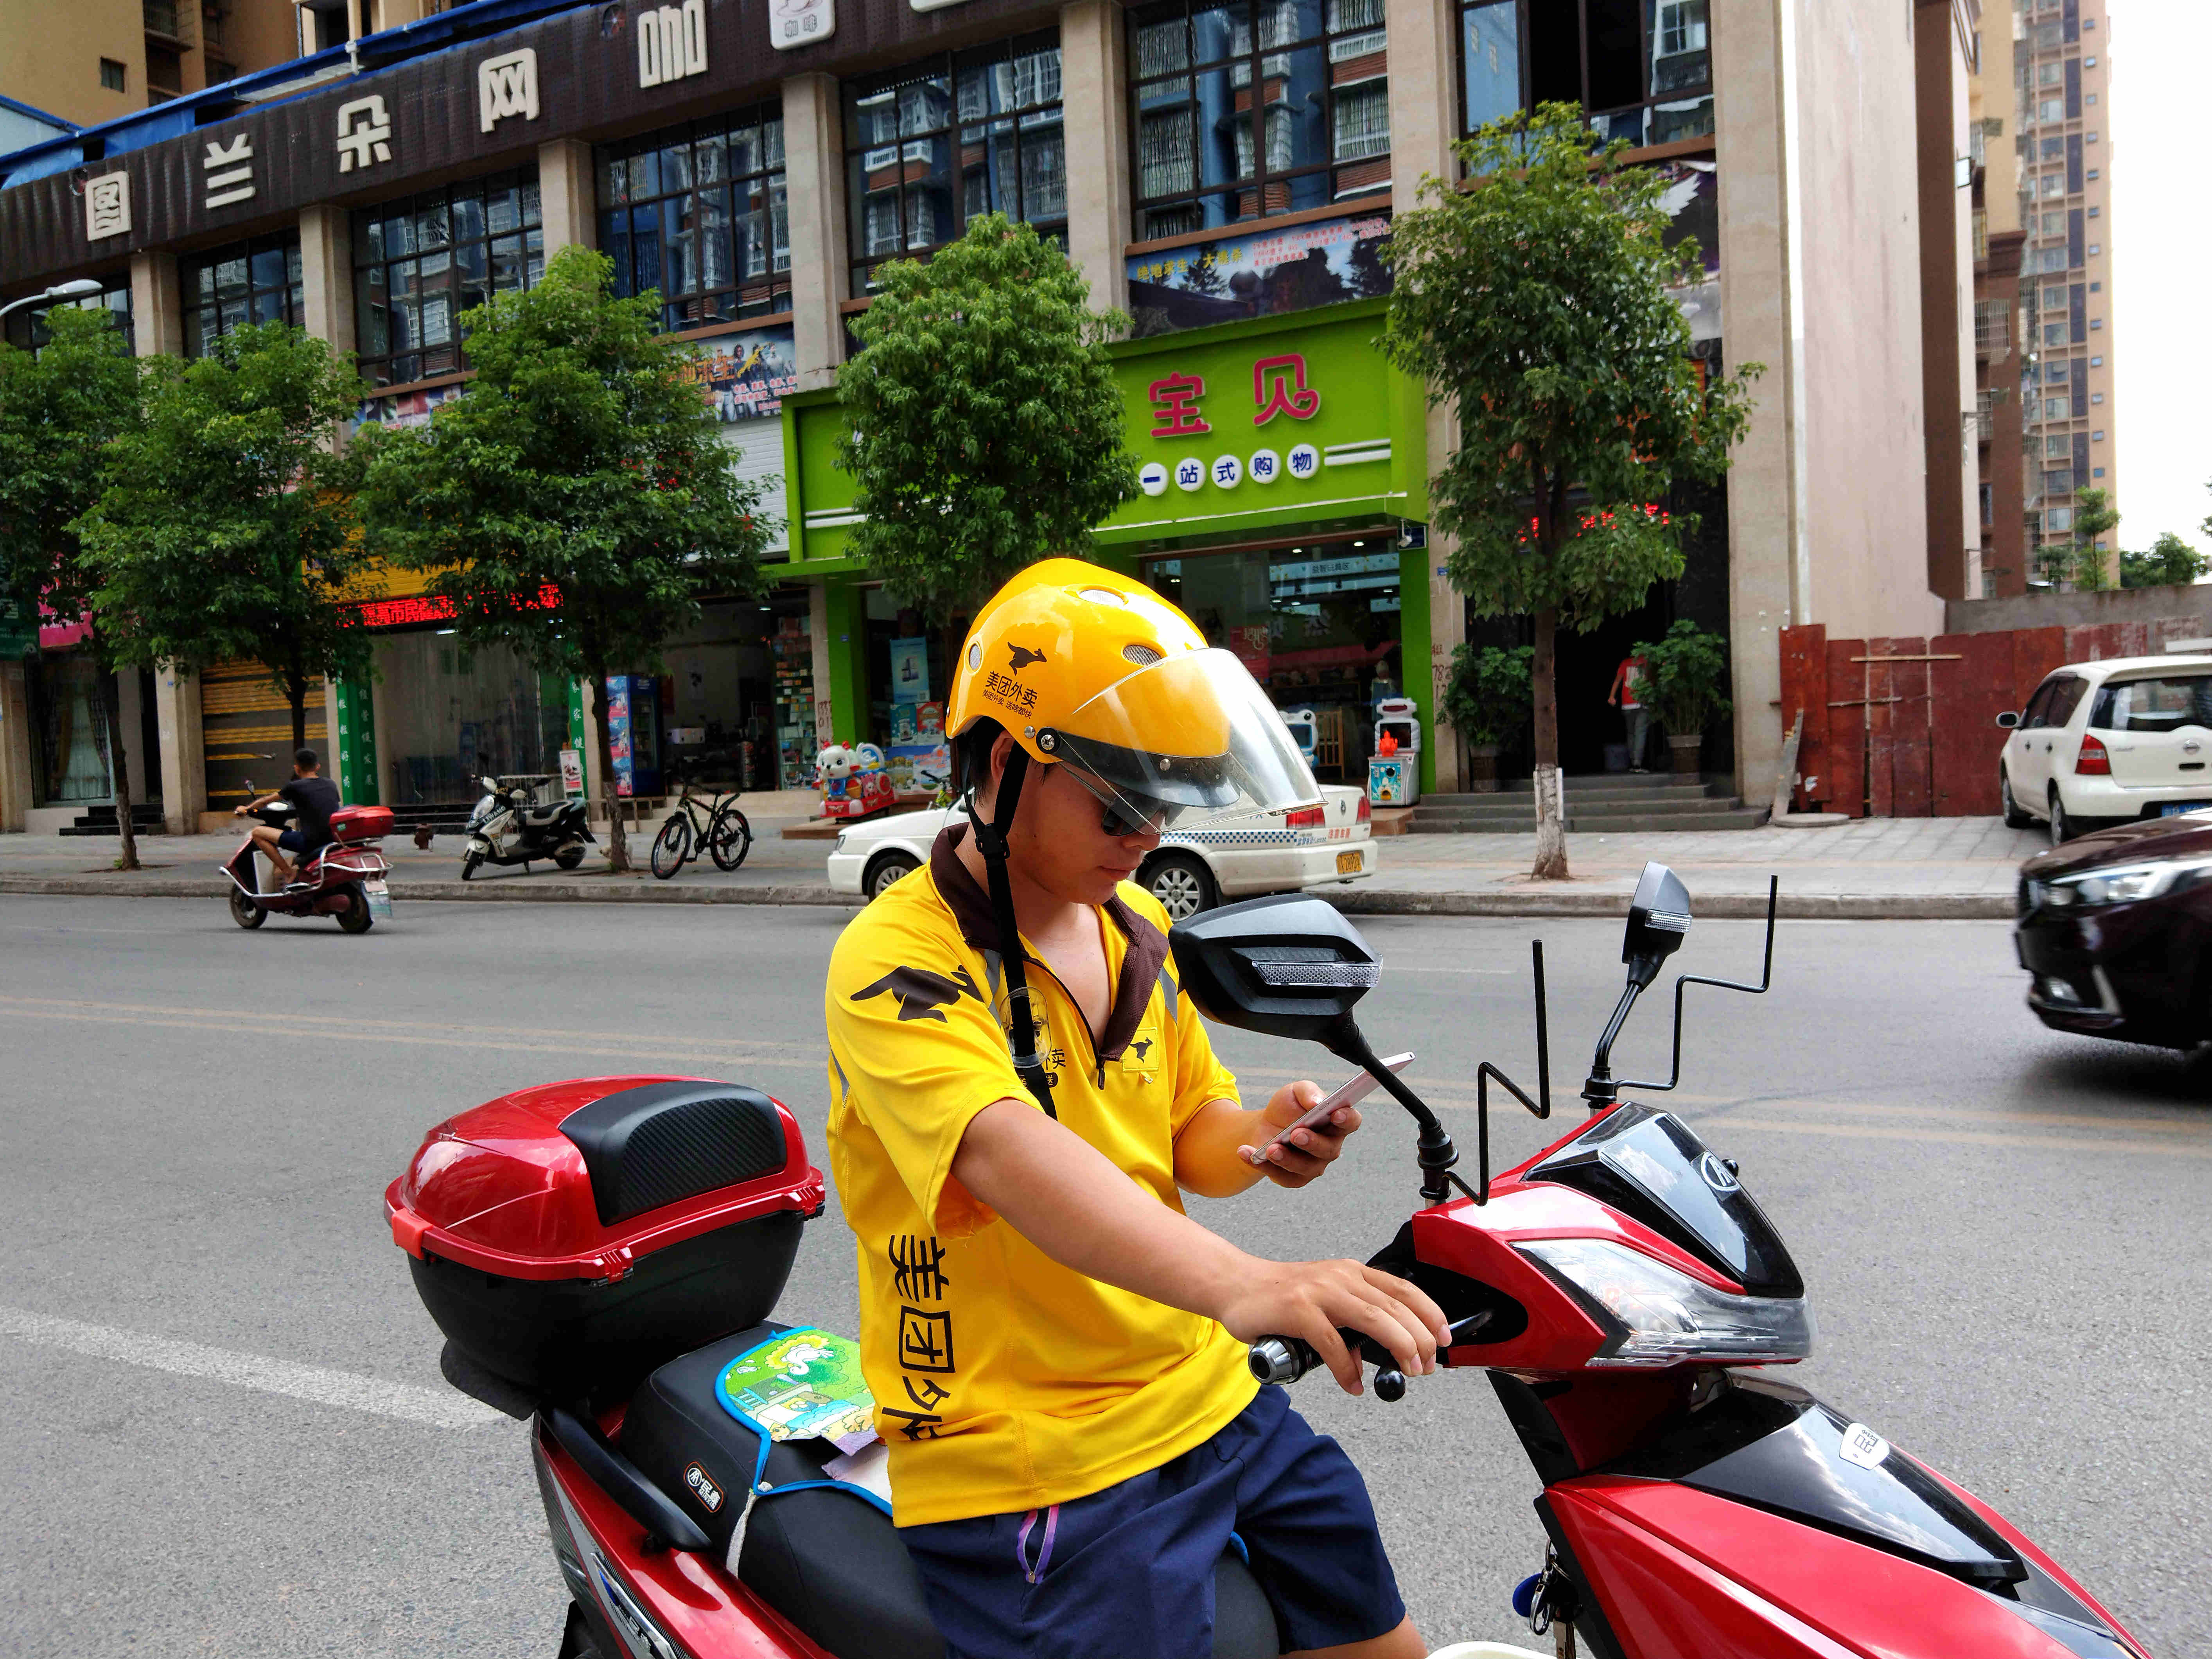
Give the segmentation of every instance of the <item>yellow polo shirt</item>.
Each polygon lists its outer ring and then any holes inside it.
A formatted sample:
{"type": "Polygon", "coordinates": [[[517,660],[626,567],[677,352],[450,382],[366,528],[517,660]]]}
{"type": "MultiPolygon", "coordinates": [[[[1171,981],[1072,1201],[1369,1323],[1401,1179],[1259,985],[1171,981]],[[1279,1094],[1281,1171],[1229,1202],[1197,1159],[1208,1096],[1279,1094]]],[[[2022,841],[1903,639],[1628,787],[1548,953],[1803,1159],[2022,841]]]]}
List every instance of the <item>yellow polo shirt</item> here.
{"type": "MultiPolygon", "coordinates": [[[[1242,1345],[1216,1322],[1099,1282],[1056,1263],[962,1188],[950,1170],[969,1120],[994,1101],[1030,1101],[1009,1058],[1007,1003],[987,896],[951,850],[964,825],[941,836],[928,864],[880,896],[846,928],[833,954],[826,989],[832,1170],[844,1213],[857,1238],[862,1362],[890,1453],[896,1522],[910,1525],[1026,1510],[1081,1498],[1156,1468],[1201,1443],[1242,1411],[1256,1392],[1242,1345]]],[[[1100,914],[1114,998],[1106,1030],[1095,1034],[1058,980],[1029,951],[1028,981],[1059,1120],[1170,1207],[1182,1208],[1174,1172],[1175,1138],[1209,1100],[1236,1097],[1236,1079],[1213,1056],[1200,1012],[1176,988],[1164,913],[1151,896],[1127,883],[1100,914]]]]}

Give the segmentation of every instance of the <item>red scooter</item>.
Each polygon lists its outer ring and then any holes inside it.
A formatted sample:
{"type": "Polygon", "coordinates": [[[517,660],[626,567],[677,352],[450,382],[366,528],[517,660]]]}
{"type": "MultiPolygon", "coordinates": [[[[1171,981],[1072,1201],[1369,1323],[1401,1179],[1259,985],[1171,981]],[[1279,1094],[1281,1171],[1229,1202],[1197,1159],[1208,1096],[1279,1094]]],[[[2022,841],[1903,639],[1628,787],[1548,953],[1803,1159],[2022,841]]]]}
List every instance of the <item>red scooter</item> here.
{"type": "MultiPolygon", "coordinates": [[[[1623,956],[1629,975],[1583,1088],[1589,1121],[1495,1182],[1488,1173],[1488,1093],[1493,1082],[1541,1118],[1551,1109],[1540,945],[1534,950],[1540,1085],[1533,1098],[1488,1062],[1478,1067],[1478,1173],[1470,1185],[1442,1123],[1365,1042],[1351,1010],[1379,975],[1375,953],[1328,904],[1297,895],[1252,901],[1179,924],[1172,934],[1181,985],[1217,1023],[1321,1043],[1371,1073],[1417,1120],[1422,1204],[1374,1263],[1419,1283],[1454,1321],[1449,1365],[1486,1370],[1542,1482],[1543,1567],[1514,1592],[1514,1605],[1558,1653],[1607,1659],[2149,1659],[2146,1650],[2075,1582],[1991,1509],[1848,1415],[1767,1371],[1809,1355],[1814,1326],[1798,1268],[1735,1170],[1676,1116],[1620,1094],[1674,1087],[1687,984],[1763,993],[1771,975],[1772,901],[1761,983],[1677,979],[1674,1079],[1636,1084],[1611,1078],[1611,1043],[1690,926],[1687,895],[1670,871],[1649,865],[1635,893],[1623,956]]],[[[766,1322],[823,1188],[788,1111],[757,1091],[693,1079],[603,1079],[525,1091],[439,1125],[386,1196],[387,1216],[427,1307],[448,1337],[444,1372],[457,1386],[533,1422],[532,1451],[554,1550],[572,1598],[562,1659],[940,1659],[943,1652],[866,1456],[818,1439],[775,1439],[758,1396],[721,1386],[787,1328],[766,1322]]],[[[1212,1652],[1221,1659],[1273,1659],[1278,1638],[1263,1594],[1233,1553],[1218,1567],[1212,1652]]],[[[1251,1365],[1263,1382],[1289,1383],[1319,1364],[1306,1343],[1277,1336],[1252,1344],[1251,1365]]],[[[1384,1401],[1407,1389],[1387,1354],[1356,1337],[1384,1401]]],[[[1498,1659],[1528,1650],[1468,1643],[1437,1656],[1498,1659]]]]}
{"type": "MultiPolygon", "coordinates": [[[[331,842],[301,861],[292,882],[276,890],[264,890],[262,884],[270,872],[249,834],[222,869],[232,884],[226,897],[230,915],[238,926],[249,930],[259,927],[270,914],[334,916],[346,933],[366,933],[378,919],[390,921],[392,911],[387,880],[391,866],[381,850],[381,838],[392,830],[392,813],[383,806],[343,807],[331,816],[331,842]]],[[[247,817],[283,830],[292,823],[295,809],[283,799],[273,799],[247,811],[247,817]]]]}

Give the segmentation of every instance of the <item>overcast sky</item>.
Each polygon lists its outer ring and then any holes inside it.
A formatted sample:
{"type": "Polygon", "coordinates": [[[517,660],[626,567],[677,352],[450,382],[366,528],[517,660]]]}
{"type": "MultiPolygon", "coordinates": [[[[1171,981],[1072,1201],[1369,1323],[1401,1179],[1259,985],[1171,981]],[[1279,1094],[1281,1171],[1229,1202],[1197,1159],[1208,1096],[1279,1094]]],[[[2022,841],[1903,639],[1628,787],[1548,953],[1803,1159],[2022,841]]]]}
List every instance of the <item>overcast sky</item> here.
{"type": "Polygon", "coordinates": [[[2107,326],[2113,337],[2117,505],[2124,516],[2118,538],[2125,549],[2147,549],[2160,531],[2175,531],[2204,553],[2212,550],[2201,525],[2212,507],[2212,342],[2207,283],[2212,283],[2212,216],[2206,214],[2203,158],[2207,65],[2212,64],[2212,7],[2201,0],[2111,0],[2109,120],[2112,283],[2107,326]]]}

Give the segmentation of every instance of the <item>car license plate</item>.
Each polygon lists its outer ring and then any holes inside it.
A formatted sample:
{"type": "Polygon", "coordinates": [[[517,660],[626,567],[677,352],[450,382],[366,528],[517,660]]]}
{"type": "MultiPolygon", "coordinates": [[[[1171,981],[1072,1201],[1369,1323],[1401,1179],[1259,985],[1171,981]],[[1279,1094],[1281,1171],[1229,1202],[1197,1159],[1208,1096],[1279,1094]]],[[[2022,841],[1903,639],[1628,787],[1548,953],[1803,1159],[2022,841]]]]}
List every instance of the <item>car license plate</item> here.
{"type": "Polygon", "coordinates": [[[1335,869],[1340,875],[1359,873],[1363,866],[1363,854],[1356,850],[1338,853],[1335,869]]]}
{"type": "Polygon", "coordinates": [[[392,906],[386,882],[381,878],[364,882],[364,889],[371,915],[377,920],[390,921],[392,915],[392,906]]]}
{"type": "Polygon", "coordinates": [[[2206,811],[2212,806],[2212,802],[2189,801],[2162,803],[2160,807],[2160,817],[2168,817],[2206,811]]]}

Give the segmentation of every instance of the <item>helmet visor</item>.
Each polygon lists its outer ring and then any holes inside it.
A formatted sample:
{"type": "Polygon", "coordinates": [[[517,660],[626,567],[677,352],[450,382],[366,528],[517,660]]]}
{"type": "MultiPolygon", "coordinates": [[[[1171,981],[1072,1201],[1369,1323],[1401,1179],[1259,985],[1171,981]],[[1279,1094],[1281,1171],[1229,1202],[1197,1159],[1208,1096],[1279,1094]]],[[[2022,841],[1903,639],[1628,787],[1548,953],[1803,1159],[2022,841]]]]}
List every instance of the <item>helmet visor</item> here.
{"type": "Polygon", "coordinates": [[[1086,702],[1052,732],[1052,751],[1130,824],[1185,829],[1217,818],[1318,805],[1322,793],[1298,749],[1262,690],[1233,653],[1212,648],[1175,655],[1140,669],[1086,702]]]}

